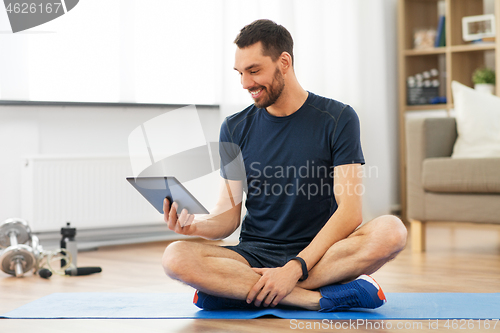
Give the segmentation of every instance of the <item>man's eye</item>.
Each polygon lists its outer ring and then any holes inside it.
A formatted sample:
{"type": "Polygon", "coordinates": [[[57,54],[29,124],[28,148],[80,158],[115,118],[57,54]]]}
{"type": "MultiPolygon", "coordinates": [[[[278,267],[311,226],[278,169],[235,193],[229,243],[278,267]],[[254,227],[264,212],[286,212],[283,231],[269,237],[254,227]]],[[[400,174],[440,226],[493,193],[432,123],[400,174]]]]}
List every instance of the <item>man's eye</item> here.
{"type": "Polygon", "coordinates": [[[250,74],[255,74],[259,72],[259,70],[255,70],[257,71],[251,71],[250,74]]]}

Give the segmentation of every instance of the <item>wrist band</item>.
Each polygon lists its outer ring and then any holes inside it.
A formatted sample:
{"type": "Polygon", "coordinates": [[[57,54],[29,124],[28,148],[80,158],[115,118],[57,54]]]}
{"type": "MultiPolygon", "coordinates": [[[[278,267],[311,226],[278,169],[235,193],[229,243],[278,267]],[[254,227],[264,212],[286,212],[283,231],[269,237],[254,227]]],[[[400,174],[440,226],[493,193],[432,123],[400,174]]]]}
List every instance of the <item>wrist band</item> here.
{"type": "Polygon", "coordinates": [[[302,276],[299,280],[299,281],[303,281],[307,279],[308,277],[308,271],[306,262],[302,258],[297,256],[298,257],[291,258],[290,261],[292,260],[296,260],[300,262],[302,269],[302,276]]]}

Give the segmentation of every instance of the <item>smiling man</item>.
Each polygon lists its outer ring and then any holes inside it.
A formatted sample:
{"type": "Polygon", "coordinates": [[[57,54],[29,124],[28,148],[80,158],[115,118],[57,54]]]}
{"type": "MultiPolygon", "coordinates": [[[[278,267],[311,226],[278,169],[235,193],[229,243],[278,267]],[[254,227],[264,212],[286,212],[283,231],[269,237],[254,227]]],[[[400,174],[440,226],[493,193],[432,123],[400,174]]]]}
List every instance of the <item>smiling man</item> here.
{"type": "Polygon", "coordinates": [[[308,92],[300,86],[293,69],[293,39],[285,28],[269,20],[258,20],[242,28],[235,41],[237,46],[234,69],[240,73],[242,85],[250,94],[255,103],[242,111],[226,118],[221,128],[220,141],[238,146],[238,152],[221,149],[221,189],[217,205],[209,215],[196,219],[185,210],[177,212],[177,203],[164,202],[165,219],[170,229],[180,234],[198,236],[209,239],[223,239],[239,227],[243,192],[247,194],[245,215],[238,245],[225,247],[182,241],[171,243],[164,252],[163,265],[168,275],[196,288],[195,304],[204,309],[272,307],[279,305],[324,311],[335,311],[353,308],[376,308],[385,303],[385,297],[379,285],[369,276],[401,251],[406,243],[406,228],[397,217],[388,215],[379,217],[362,225],[362,165],[364,160],[360,142],[359,121],[354,109],[343,103],[308,92]],[[241,161],[244,175],[225,167],[229,161],[241,161]]]}

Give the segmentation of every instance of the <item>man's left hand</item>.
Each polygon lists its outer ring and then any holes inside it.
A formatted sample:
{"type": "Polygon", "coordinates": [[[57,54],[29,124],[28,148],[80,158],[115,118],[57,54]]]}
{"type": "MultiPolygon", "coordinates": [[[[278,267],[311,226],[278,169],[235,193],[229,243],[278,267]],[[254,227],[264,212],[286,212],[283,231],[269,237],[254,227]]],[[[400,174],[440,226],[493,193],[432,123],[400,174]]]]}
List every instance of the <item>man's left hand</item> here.
{"type": "Polygon", "coordinates": [[[285,297],[290,293],[291,293],[302,274],[300,263],[296,261],[291,261],[282,267],[274,268],[251,268],[257,273],[261,275],[261,277],[257,283],[251,289],[247,297],[247,303],[255,302],[256,307],[262,304],[265,308],[269,306],[274,307],[285,297]]]}

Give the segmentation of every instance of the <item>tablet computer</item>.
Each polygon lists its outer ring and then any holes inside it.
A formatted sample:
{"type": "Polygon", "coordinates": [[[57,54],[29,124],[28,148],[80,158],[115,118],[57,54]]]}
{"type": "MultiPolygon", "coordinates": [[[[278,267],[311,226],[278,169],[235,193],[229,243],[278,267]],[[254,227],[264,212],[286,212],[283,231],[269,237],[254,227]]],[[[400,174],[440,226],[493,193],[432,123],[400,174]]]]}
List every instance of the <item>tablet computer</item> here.
{"type": "Polygon", "coordinates": [[[208,214],[209,212],[178,180],[174,177],[126,177],[127,181],[149,202],[153,205],[160,214],[164,214],[163,207],[164,199],[167,198],[170,200],[171,204],[175,201],[178,205],[178,210],[179,215],[183,208],[187,209],[189,214],[208,214]]]}

